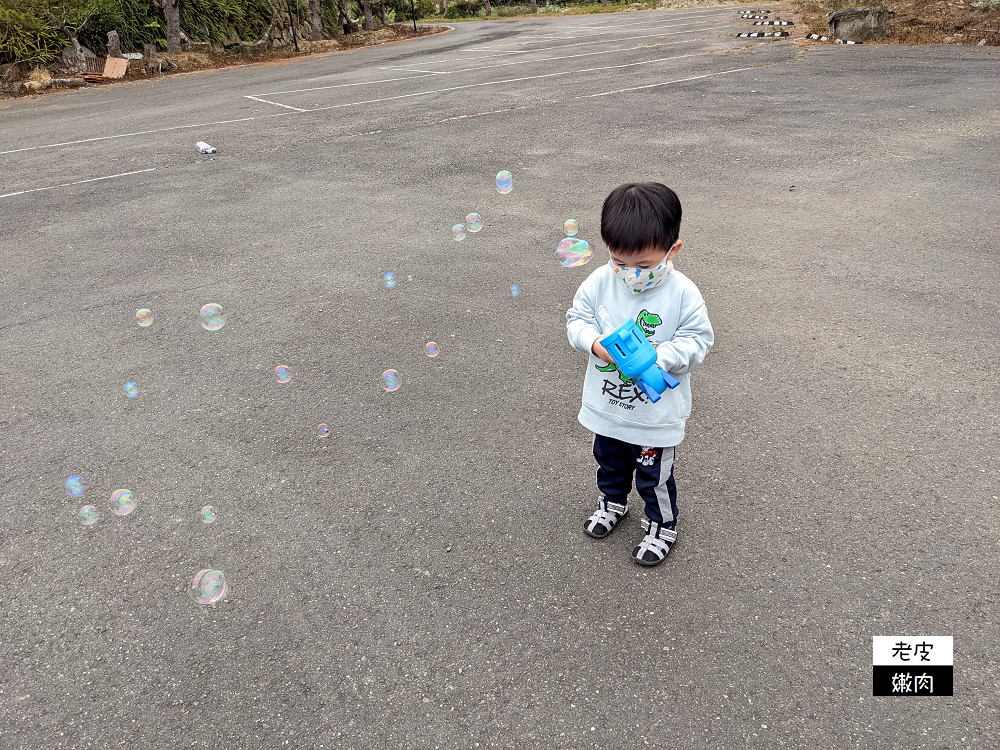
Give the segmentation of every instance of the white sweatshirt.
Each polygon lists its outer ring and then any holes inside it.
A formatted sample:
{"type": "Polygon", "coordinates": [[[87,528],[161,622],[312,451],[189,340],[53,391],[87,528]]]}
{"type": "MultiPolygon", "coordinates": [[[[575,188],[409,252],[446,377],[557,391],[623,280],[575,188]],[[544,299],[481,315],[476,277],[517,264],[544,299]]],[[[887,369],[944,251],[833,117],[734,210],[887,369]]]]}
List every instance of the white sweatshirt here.
{"type": "Polygon", "coordinates": [[[673,447],[683,440],[685,423],[691,412],[690,372],[702,362],[714,343],[714,335],[703,298],[693,281],[675,269],[659,286],[638,294],[626,289],[608,264],[594,271],[581,285],[567,314],[568,340],[574,348],[589,355],[583,390],[583,403],[577,419],[584,427],[596,433],[636,445],[655,447],[673,447]],[[655,404],[630,381],[623,380],[615,365],[608,365],[591,352],[593,343],[611,331],[602,332],[595,311],[603,303],[619,325],[629,318],[634,319],[657,350],[657,364],[680,380],[680,385],[664,392],[655,404]]]}

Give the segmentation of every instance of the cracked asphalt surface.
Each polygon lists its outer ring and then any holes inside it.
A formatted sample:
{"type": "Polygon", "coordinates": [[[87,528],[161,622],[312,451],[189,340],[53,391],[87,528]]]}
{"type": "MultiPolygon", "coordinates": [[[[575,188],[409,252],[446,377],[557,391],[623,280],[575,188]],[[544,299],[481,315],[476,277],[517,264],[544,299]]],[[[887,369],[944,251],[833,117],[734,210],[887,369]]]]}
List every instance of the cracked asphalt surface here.
{"type": "Polygon", "coordinates": [[[731,8],[457,24],[449,34],[276,66],[250,66],[13,101],[0,108],[2,531],[0,538],[0,748],[653,748],[694,750],[728,748],[996,748],[1000,742],[997,603],[1000,388],[997,48],[750,44],[731,35],[744,27],[731,8]],[[664,565],[643,571],[628,556],[641,533],[636,517],[600,543],[581,531],[596,496],[590,435],[576,423],[585,362],[566,343],[564,314],[578,285],[606,256],[597,231],[601,202],[618,183],[657,179],[676,189],[686,209],[678,265],[704,292],[718,343],[693,378],[694,412],[678,454],[680,540],[664,565]],[[954,635],[955,697],[871,698],[872,635],[954,635]],[[590,265],[565,270],[553,256],[569,216],[596,249],[590,265]],[[196,605],[185,591],[203,568],[224,570],[230,595],[217,605],[196,605]],[[113,515],[107,500],[117,488],[131,488],[138,504],[129,516],[113,515]],[[200,328],[199,307],[218,302],[228,322],[214,333],[200,328]],[[478,210],[486,226],[457,244],[450,226],[478,210]],[[492,181],[501,168],[513,172],[513,192],[499,196],[492,181]],[[68,497],[63,482],[78,473],[88,485],[83,499],[68,497]],[[83,527],[76,515],[85,502],[97,506],[99,522],[83,527]],[[402,387],[388,394],[379,375],[398,369],[402,387]],[[137,327],[136,309],[153,309],[153,326],[137,327]],[[202,505],[217,509],[213,525],[200,522],[202,505]],[[218,147],[215,157],[194,150],[199,139],[218,147]]]}

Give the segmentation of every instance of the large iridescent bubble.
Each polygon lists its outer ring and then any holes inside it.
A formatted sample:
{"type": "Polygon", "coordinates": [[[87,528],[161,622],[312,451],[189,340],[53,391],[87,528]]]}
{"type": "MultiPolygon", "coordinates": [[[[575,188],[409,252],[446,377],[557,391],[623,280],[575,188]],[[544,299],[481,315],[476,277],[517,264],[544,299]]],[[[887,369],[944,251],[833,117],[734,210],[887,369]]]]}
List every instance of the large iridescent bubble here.
{"type": "Polygon", "coordinates": [[[221,306],[214,303],[210,303],[203,306],[199,313],[201,324],[204,329],[210,331],[216,331],[221,329],[226,323],[226,319],[221,306]]]}
{"type": "Polygon", "coordinates": [[[194,601],[200,604],[214,604],[224,599],[228,593],[228,587],[223,572],[218,570],[206,569],[197,573],[192,581],[189,594],[194,601]]]}
{"type": "Polygon", "coordinates": [[[83,482],[81,475],[73,475],[68,478],[64,484],[70,497],[83,497],[85,490],[85,485],[83,482]]]}
{"type": "Polygon", "coordinates": [[[135,509],[136,505],[136,501],[132,492],[127,489],[118,489],[111,497],[110,503],[112,511],[117,515],[127,515],[135,509]]]}
{"type": "Polygon", "coordinates": [[[497,173],[495,181],[497,191],[501,194],[508,194],[512,189],[512,175],[510,171],[504,170],[497,173]]]}
{"type": "Polygon", "coordinates": [[[398,390],[401,384],[399,373],[395,370],[391,369],[384,372],[381,377],[383,385],[386,391],[391,392],[398,390]]]}
{"type": "Polygon", "coordinates": [[[575,267],[583,265],[589,261],[593,254],[592,249],[587,241],[578,239],[571,237],[566,237],[559,244],[556,251],[556,255],[561,265],[565,267],[575,267]]]}

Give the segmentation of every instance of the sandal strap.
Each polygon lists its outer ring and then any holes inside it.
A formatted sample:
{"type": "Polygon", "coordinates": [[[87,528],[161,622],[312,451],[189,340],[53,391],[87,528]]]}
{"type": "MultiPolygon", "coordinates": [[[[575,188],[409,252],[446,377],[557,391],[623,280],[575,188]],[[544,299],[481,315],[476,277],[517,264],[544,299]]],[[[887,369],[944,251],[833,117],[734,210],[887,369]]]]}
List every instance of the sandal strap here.
{"type": "Polygon", "coordinates": [[[640,543],[637,550],[639,556],[642,556],[645,551],[652,551],[661,559],[666,556],[670,549],[670,544],[661,539],[647,535],[640,543]]]}
{"type": "Polygon", "coordinates": [[[607,501],[606,496],[601,493],[598,498],[598,508],[587,520],[585,524],[585,529],[589,532],[593,532],[599,524],[607,530],[602,536],[608,534],[615,528],[617,524],[627,513],[627,507],[623,504],[607,501]]]}
{"type": "Polygon", "coordinates": [[[606,504],[607,508],[602,501],[602,505],[592,514],[588,520],[589,523],[600,523],[609,528],[613,528],[621,518],[626,514],[626,508],[617,504],[612,503],[606,504]]]}
{"type": "Polygon", "coordinates": [[[599,508],[603,511],[609,511],[618,515],[619,516],[624,515],[627,509],[627,505],[609,501],[603,496],[599,500],[599,508]]]}
{"type": "Polygon", "coordinates": [[[610,528],[614,526],[619,519],[619,516],[599,508],[588,520],[588,522],[595,523],[600,523],[610,528]]]}
{"type": "Polygon", "coordinates": [[[661,540],[667,543],[667,549],[677,541],[677,534],[676,530],[666,528],[658,523],[650,522],[649,519],[643,518],[641,524],[643,530],[647,532],[647,538],[651,537],[657,540],[661,540]]]}

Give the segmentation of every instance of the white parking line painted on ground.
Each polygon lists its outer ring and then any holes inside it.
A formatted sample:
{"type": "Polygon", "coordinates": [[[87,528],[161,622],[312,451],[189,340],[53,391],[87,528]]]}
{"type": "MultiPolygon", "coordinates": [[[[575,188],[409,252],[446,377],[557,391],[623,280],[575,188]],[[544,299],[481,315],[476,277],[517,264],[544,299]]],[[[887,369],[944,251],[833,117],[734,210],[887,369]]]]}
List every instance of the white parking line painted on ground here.
{"type": "MultiPolygon", "coordinates": [[[[578,28],[587,29],[619,28],[647,24],[649,16],[642,14],[623,17],[620,22],[615,24],[609,23],[603,20],[589,20],[573,27],[574,30],[578,28]]],[[[713,6],[715,7],[679,9],[669,12],[669,18],[683,18],[709,14],[715,14],[728,17],[728,13],[739,8],[736,6],[713,6]]]]}
{"type": "Polygon", "coordinates": [[[229,120],[166,127],[134,132],[95,137],[73,141],[42,145],[9,150],[0,152],[0,155],[4,155],[35,150],[67,146],[113,139],[139,136],[176,130],[244,122],[275,117],[288,116],[292,112],[282,112],[273,114],[229,120]]]}
{"type": "MultiPolygon", "coordinates": [[[[530,108],[527,104],[526,106],[515,107],[469,114],[447,118],[437,121],[440,123],[455,121],[495,114],[507,113],[517,111],[526,110],[530,108]]],[[[546,102],[546,104],[555,103],[559,103],[557,102],[546,102]]]]}
{"type": "MultiPolygon", "coordinates": [[[[505,57],[509,55],[521,55],[560,49],[567,49],[572,47],[601,44],[639,39],[662,35],[665,30],[671,28],[695,25],[696,24],[670,24],[652,29],[648,33],[636,36],[578,42],[573,44],[560,45],[528,50],[504,50],[495,54],[483,54],[478,56],[482,58],[497,57],[505,57]]],[[[464,56],[432,61],[436,64],[457,60],[467,62],[469,58],[464,56]]],[[[698,19],[698,23],[710,23],[719,19],[698,19]]],[[[490,51],[481,48],[477,51],[490,51]]],[[[689,32],[674,32],[678,33],[691,33],[689,32]]],[[[692,29],[696,31],[700,29],[692,29]]]]}
{"type": "Polygon", "coordinates": [[[715,8],[707,8],[703,10],[678,11],[667,16],[660,16],[652,20],[648,16],[636,18],[635,20],[622,23],[581,24],[565,30],[565,34],[544,34],[530,35],[526,34],[518,40],[501,40],[472,49],[485,49],[502,47],[505,43],[524,44],[530,44],[534,40],[546,37],[555,39],[576,38],[580,36],[599,36],[603,34],[611,34],[617,29],[630,29],[639,26],[647,26],[651,23],[658,23],[662,21],[683,21],[695,19],[705,15],[729,16],[715,8]],[[589,34],[580,34],[581,31],[593,31],[589,34]],[[576,35],[571,38],[567,35],[576,35]]]}
{"type": "MultiPolygon", "coordinates": [[[[414,71],[428,74],[406,78],[396,78],[346,84],[338,84],[263,94],[260,96],[274,96],[286,94],[301,93],[351,86],[370,85],[389,82],[414,80],[432,75],[445,75],[515,65],[522,65],[547,61],[614,53],[634,50],[637,47],[623,47],[614,49],[574,55],[557,56],[489,65],[465,68],[449,71],[414,71]]],[[[673,42],[664,42],[661,46],[671,46],[679,44],[687,44],[700,40],[692,39],[673,42]]],[[[709,27],[697,30],[698,32],[713,31],[728,28],[728,24],[723,26],[709,27]]],[[[382,70],[408,70],[405,68],[378,68],[382,70]]],[[[652,34],[631,38],[636,39],[648,38],[657,34],[652,34]]],[[[551,49],[561,49],[559,46],[551,49]]],[[[683,33],[696,33],[694,32],[679,32],[683,33]]]]}
{"type": "MultiPolygon", "coordinates": [[[[359,102],[319,107],[313,110],[282,105],[290,111],[239,118],[162,127],[138,131],[100,136],[63,142],[52,143],[0,151],[1,156],[37,150],[78,145],[122,138],[129,138],[180,130],[249,122],[277,117],[289,116],[295,113],[303,113],[412,97],[461,89],[543,78],[554,77],[647,64],[710,53],[696,53],[661,58],[629,64],[560,72],[541,76],[531,76],[445,88],[359,102]]],[[[292,93],[300,93],[322,89],[328,89],[412,80],[439,75],[441,73],[421,73],[412,76],[351,83],[262,94],[264,96],[292,93]]],[[[584,45],[626,41],[658,35],[654,33],[634,37],[581,42],[571,45],[562,45],[536,50],[511,51],[506,54],[523,54],[584,45]]],[[[716,29],[692,29],[690,33],[694,31],[710,31],[716,29]]],[[[667,42],[665,46],[684,42],[667,42]]],[[[470,58],[464,58],[462,62],[468,62],[470,58]]],[[[256,96],[248,98],[260,100],[256,96]]],[[[25,191],[7,195],[15,195],[25,191]]]]}
{"type": "Polygon", "coordinates": [[[609,66],[604,66],[586,69],[581,69],[492,81],[461,85],[368,100],[317,107],[308,111],[316,112],[353,106],[358,106],[415,97],[466,89],[550,78],[593,72],[626,68],[685,58],[709,55],[713,52],[699,52],[660,58],[646,61],[609,66]]]}
{"type": "MultiPolygon", "coordinates": [[[[259,95],[262,96],[275,96],[287,94],[310,92],[311,91],[370,85],[391,82],[415,80],[421,78],[437,75],[437,73],[431,73],[412,76],[350,83],[338,84],[300,89],[272,92],[266,92],[259,95]]],[[[405,70],[405,68],[395,68],[399,70],[405,70]]]]}
{"type": "Polygon", "coordinates": [[[309,111],[304,109],[295,107],[288,105],[270,101],[253,96],[246,95],[244,98],[247,98],[256,101],[297,111],[302,112],[309,111]]]}
{"type": "Polygon", "coordinates": [[[533,36],[517,40],[504,41],[493,44],[470,48],[462,51],[469,53],[498,50],[503,50],[505,44],[521,45],[534,43],[543,39],[575,39],[585,37],[602,36],[614,33],[616,29],[626,30],[638,27],[647,27],[652,23],[658,23],[662,21],[697,21],[707,14],[721,18],[729,19],[728,14],[719,12],[715,8],[703,11],[697,11],[687,16],[673,15],[652,21],[645,19],[626,24],[602,25],[578,27],[582,29],[596,29],[593,33],[558,36],[533,36]]]}
{"type": "MultiPolygon", "coordinates": [[[[676,16],[672,16],[642,23],[607,27],[593,33],[559,38],[563,39],[572,39],[600,37],[609,37],[615,34],[625,34],[633,31],[640,26],[643,30],[666,29],[694,25],[700,23],[717,21],[727,17],[720,15],[715,16],[682,18],[676,16]]],[[[540,37],[532,37],[506,41],[499,43],[468,48],[461,50],[465,55],[481,53],[522,54],[533,50],[520,50],[512,49],[512,45],[518,46],[540,42],[540,37]]],[[[576,44],[601,43],[605,41],[613,41],[613,39],[591,39],[591,41],[581,41],[576,44]]],[[[556,45],[554,48],[574,45],[556,45]]]]}
{"type": "MultiPolygon", "coordinates": [[[[701,39],[691,39],[672,42],[666,42],[648,47],[640,47],[632,46],[571,55],[554,56],[527,60],[520,60],[504,63],[499,63],[482,66],[463,68],[451,71],[438,71],[442,74],[451,73],[460,73],[516,65],[528,65],[536,63],[558,60],[571,59],[591,56],[633,51],[637,49],[651,49],[657,46],[671,46],[679,44],[688,44],[699,41],[701,39]]],[[[697,31],[715,31],[729,28],[729,24],[721,26],[709,27],[697,31]]],[[[685,34],[694,32],[681,32],[685,34]]]]}
{"type": "Polygon", "coordinates": [[[734,69],[710,73],[662,82],[592,94],[575,96],[576,99],[602,97],[614,94],[630,92],[640,90],[711,77],[737,72],[753,70],[757,68],[771,65],[774,63],[766,63],[768,64],[734,69]]]}
{"type": "MultiPolygon", "coordinates": [[[[752,70],[761,66],[733,69],[694,76],[642,86],[573,97],[575,99],[597,97],[620,93],[624,93],[645,88],[662,86],[743,71],[752,70]]],[[[516,107],[511,107],[503,109],[463,115],[447,118],[437,121],[441,123],[466,119],[495,114],[500,114],[529,109],[530,105],[516,107]]],[[[544,102],[544,105],[557,104],[569,101],[565,100],[553,100],[544,102]]]]}
{"type": "Polygon", "coordinates": [[[81,180],[57,185],[24,190],[6,194],[0,195],[0,199],[31,193],[71,186],[117,178],[154,171],[157,169],[155,167],[131,172],[81,180]]]}
{"type": "MultiPolygon", "coordinates": [[[[391,70],[411,72],[434,74],[441,74],[437,71],[431,71],[419,69],[402,67],[379,67],[378,70],[391,70]]],[[[402,79],[405,80],[410,80],[408,79],[402,79]]]]}
{"type": "MultiPolygon", "coordinates": [[[[631,41],[667,35],[661,32],[667,29],[691,25],[692,24],[670,24],[652,29],[647,28],[647,33],[631,36],[609,39],[604,39],[581,42],[567,45],[557,45],[529,50],[506,50],[498,54],[480,55],[483,59],[495,57],[506,57],[510,55],[525,55],[556,50],[568,49],[573,47],[631,41]]],[[[469,57],[461,56],[428,61],[435,65],[448,62],[457,61],[464,63],[471,61],[469,57]]],[[[676,34],[687,33],[695,33],[712,27],[701,26],[687,31],[677,31],[676,34]]],[[[386,67],[378,69],[395,69],[402,70],[409,69],[404,66],[397,67],[386,67]]],[[[718,19],[699,19],[698,23],[709,23],[718,19]]],[[[276,93],[288,93],[286,92],[265,92],[264,96],[276,93]]]]}

